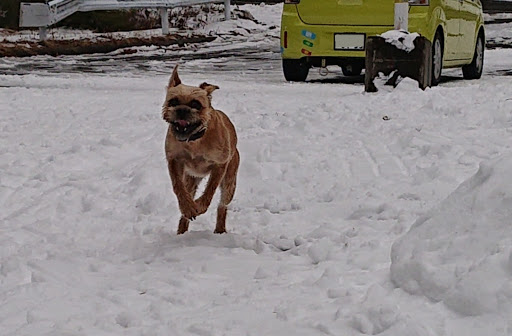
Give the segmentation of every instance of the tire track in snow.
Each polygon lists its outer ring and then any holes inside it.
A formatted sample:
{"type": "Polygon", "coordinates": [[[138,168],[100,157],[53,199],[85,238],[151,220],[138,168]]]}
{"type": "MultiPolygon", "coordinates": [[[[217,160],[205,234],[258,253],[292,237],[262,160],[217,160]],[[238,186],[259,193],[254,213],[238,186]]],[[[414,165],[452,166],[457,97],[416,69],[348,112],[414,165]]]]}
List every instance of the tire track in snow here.
{"type": "Polygon", "coordinates": [[[375,157],[369,149],[369,146],[365,145],[362,141],[359,141],[359,146],[363,148],[363,153],[366,159],[371,167],[373,173],[377,178],[381,176],[381,170],[379,164],[375,158],[375,157]]]}
{"type": "Polygon", "coordinates": [[[407,176],[406,177],[410,175],[410,171],[409,170],[405,165],[402,159],[390,151],[388,146],[385,146],[385,147],[388,152],[392,157],[393,160],[396,164],[403,176],[407,176]]]}
{"type": "MultiPolygon", "coordinates": [[[[65,186],[69,186],[69,184],[61,184],[61,185],[54,187],[42,192],[38,197],[32,200],[29,204],[22,207],[18,209],[13,211],[3,218],[0,221],[8,221],[13,220],[22,215],[27,214],[28,211],[32,209],[35,211],[37,210],[36,207],[40,205],[45,200],[45,196],[47,196],[53,192],[54,192],[65,186]]],[[[24,188],[18,188],[13,194],[17,192],[23,192],[24,188]]],[[[28,181],[32,179],[27,179],[28,181]]]]}

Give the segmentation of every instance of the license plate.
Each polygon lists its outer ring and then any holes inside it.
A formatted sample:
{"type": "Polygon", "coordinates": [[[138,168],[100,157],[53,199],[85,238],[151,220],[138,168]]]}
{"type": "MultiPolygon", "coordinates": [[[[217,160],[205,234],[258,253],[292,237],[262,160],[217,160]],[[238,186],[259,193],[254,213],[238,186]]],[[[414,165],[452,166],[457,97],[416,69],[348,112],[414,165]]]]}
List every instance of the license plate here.
{"type": "Polygon", "coordinates": [[[360,51],[365,49],[365,34],[334,34],[334,50],[349,50],[360,51]]]}

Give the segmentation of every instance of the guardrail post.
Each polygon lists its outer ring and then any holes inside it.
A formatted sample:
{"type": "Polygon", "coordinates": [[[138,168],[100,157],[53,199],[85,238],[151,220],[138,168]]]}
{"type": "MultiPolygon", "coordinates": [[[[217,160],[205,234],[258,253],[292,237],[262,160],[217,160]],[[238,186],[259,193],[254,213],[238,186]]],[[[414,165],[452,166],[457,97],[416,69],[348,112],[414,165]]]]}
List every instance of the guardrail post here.
{"type": "Polygon", "coordinates": [[[39,37],[40,41],[45,41],[47,38],[47,27],[43,26],[44,27],[39,27],[39,37]]]}
{"type": "Polygon", "coordinates": [[[231,0],[224,0],[225,10],[225,20],[227,21],[231,19],[230,1],[231,0]]]}
{"type": "Polygon", "coordinates": [[[161,19],[162,33],[162,34],[166,35],[169,34],[169,13],[167,8],[160,8],[159,10],[161,19]]]}

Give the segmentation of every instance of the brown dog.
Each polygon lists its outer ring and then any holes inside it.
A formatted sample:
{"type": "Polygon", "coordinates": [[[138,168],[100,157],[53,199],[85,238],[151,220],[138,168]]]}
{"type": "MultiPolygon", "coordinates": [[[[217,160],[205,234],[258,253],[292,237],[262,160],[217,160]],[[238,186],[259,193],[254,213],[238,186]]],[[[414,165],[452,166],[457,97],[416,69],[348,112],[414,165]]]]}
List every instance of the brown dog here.
{"type": "Polygon", "coordinates": [[[197,87],[182,84],[178,74],[176,65],[170,80],[165,101],[162,110],[163,119],[169,123],[165,146],[165,150],[169,172],[174,192],[177,197],[179,206],[182,216],[179,222],[178,234],[184,233],[188,230],[189,222],[207,211],[217,188],[220,186],[221,196],[217,211],[217,219],[215,233],[226,233],[225,224],[228,205],[233,198],[236,186],[236,179],[239,162],[239,154],[236,147],[237,139],[235,128],[229,119],[223,112],[213,109],[211,105],[211,93],[219,87],[205,83],[197,87]],[[194,200],[195,193],[202,178],[208,175],[210,175],[202,196],[194,200]]]}

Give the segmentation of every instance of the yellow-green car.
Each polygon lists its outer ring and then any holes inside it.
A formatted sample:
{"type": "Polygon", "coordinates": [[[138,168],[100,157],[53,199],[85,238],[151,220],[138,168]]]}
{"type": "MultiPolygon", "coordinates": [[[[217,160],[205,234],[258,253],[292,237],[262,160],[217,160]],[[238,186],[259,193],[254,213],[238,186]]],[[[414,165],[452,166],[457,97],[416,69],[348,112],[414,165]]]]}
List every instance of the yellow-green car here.
{"type": "MultiPolygon", "coordinates": [[[[310,67],[322,67],[328,65],[340,65],[345,76],[359,75],[364,67],[365,43],[367,37],[381,34],[394,28],[394,0],[285,0],[282,17],[281,30],[281,49],[284,75],[287,81],[306,81],[310,67]]],[[[436,85],[440,82],[442,68],[455,67],[462,67],[464,78],[477,79],[482,76],[485,42],[484,23],[481,0],[409,0],[408,28],[409,32],[417,32],[432,42],[432,84],[436,85]]]]}

